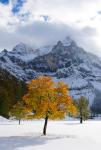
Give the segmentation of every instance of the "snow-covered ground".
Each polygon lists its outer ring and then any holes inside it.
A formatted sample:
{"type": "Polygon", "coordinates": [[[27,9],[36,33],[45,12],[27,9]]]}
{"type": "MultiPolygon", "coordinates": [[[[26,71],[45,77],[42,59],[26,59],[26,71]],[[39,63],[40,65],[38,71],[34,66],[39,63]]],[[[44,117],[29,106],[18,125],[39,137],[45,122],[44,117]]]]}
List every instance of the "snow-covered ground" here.
{"type": "Polygon", "coordinates": [[[48,123],[47,136],[42,136],[42,131],[44,122],[42,121],[44,120],[36,121],[38,120],[32,121],[24,121],[20,124],[22,125],[18,125],[16,121],[7,121],[6,119],[0,118],[0,150],[91,150],[101,150],[101,121],[87,121],[83,123],[85,124],[79,124],[79,121],[72,121],[72,119],[68,121],[49,121],[48,123]]]}

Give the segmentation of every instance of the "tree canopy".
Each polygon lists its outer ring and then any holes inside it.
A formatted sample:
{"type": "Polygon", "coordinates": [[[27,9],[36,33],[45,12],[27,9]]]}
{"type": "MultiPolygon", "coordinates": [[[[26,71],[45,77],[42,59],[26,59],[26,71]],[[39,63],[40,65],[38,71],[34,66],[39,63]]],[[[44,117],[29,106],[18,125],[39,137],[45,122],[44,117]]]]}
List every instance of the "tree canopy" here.
{"type": "Polygon", "coordinates": [[[80,123],[82,123],[84,119],[85,120],[88,119],[90,110],[89,107],[89,102],[85,97],[81,96],[78,100],[75,101],[78,111],[78,115],[80,118],[80,123]]]}
{"type": "MultiPolygon", "coordinates": [[[[56,82],[53,81],[51,77],[47,76],[41,76],[33,80],[29,83],[28,84],[28,92],[23,98],[24,102],[26,103],[27,107],[31,113],[29,113],[28,117],[29,119],[38,118],[44,118],[48,120],[49,119],[60,119],[65,117],[68,113],[75,114],[76,112],[76,108],[73,104],[72,98],[69,96],[69,92],[68,87],[65,83],[61,81],[56,83],[56,82]]],[[[46,134],[45,132],[44,134],[46,134]]]]}

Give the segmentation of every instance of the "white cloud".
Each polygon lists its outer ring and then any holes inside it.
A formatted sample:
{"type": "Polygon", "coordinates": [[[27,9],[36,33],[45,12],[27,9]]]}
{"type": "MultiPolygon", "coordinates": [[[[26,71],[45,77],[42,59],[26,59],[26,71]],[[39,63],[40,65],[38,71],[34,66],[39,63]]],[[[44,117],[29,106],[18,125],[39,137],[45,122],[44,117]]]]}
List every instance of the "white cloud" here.
{"type": "Polygon", "coordinates": [[[11,0],[10,1],[9,5],[4,5],[0,4],[0,36],[0,49],[6,48],[10,49],[16,44],[21,41],[29,44],[33,46],[38,45],[50,44],[50,43],[69,35],[73,37],[77,42],[80,46],[82,46],[88,51],[94,52],[99,54],[101,50],[100,51],[101,47],[100,41],[101,37],[101,31],[100,27],[101,23],[101,18],[100,9],[101,0],[72,0],[26,0],[26,2],[17,14],[14,15],[11,10],[12,10],[13,4],[17,1],[11,0]],[[44,18],[41,16],[49,16],[49,17],[46,23],[44,19],[44,18]]]}

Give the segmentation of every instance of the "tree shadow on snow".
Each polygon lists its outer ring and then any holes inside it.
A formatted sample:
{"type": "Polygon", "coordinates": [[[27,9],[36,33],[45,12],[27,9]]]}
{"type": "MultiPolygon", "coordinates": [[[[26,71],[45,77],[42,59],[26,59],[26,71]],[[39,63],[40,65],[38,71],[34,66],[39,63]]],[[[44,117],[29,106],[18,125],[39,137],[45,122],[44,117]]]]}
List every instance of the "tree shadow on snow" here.
{"type": "Polygon", "coordinates": [[[66,138],[75,138],[74,136],[60,135],[54,135],[42,136],[38,135],[40,136],[16,136],[4,137],[0,137],[0,150],[15,150],[17,148],[21,148],[29,146],[34,146],[46,144],[48,141],[52,140],[56,140],[66,138]]]}

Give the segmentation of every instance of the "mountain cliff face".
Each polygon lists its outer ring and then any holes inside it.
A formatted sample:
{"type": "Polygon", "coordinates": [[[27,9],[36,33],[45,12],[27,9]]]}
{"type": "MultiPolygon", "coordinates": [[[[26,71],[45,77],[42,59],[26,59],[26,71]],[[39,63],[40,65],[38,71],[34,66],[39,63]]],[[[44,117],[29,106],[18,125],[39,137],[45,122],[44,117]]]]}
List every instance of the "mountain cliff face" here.
{"type": "Polygon", "coordinates": [[[96,56],[83,50],[82,48],[77,45],[75,41],[74,41],[68,37],[66,39],[62,41],[58,41],[55,45],[47,46],[43,48],[35,49],[33,49],[25,44],[21,43],[14,47],[12,51],[9,51],[5,50],[0,53],[0,68],[2,68],[8,71],[19,79],[21,80],[28,81],[38,76],[43,74],[52,76],[55,81],[62,80],[66,82],[69,86],[72,97],[76,99],[77,98],[82,95],[82,96],[86,96],[91,103],[95,96],[95,89],[100,90],[101,90],[101,59],[96,56]]]}

